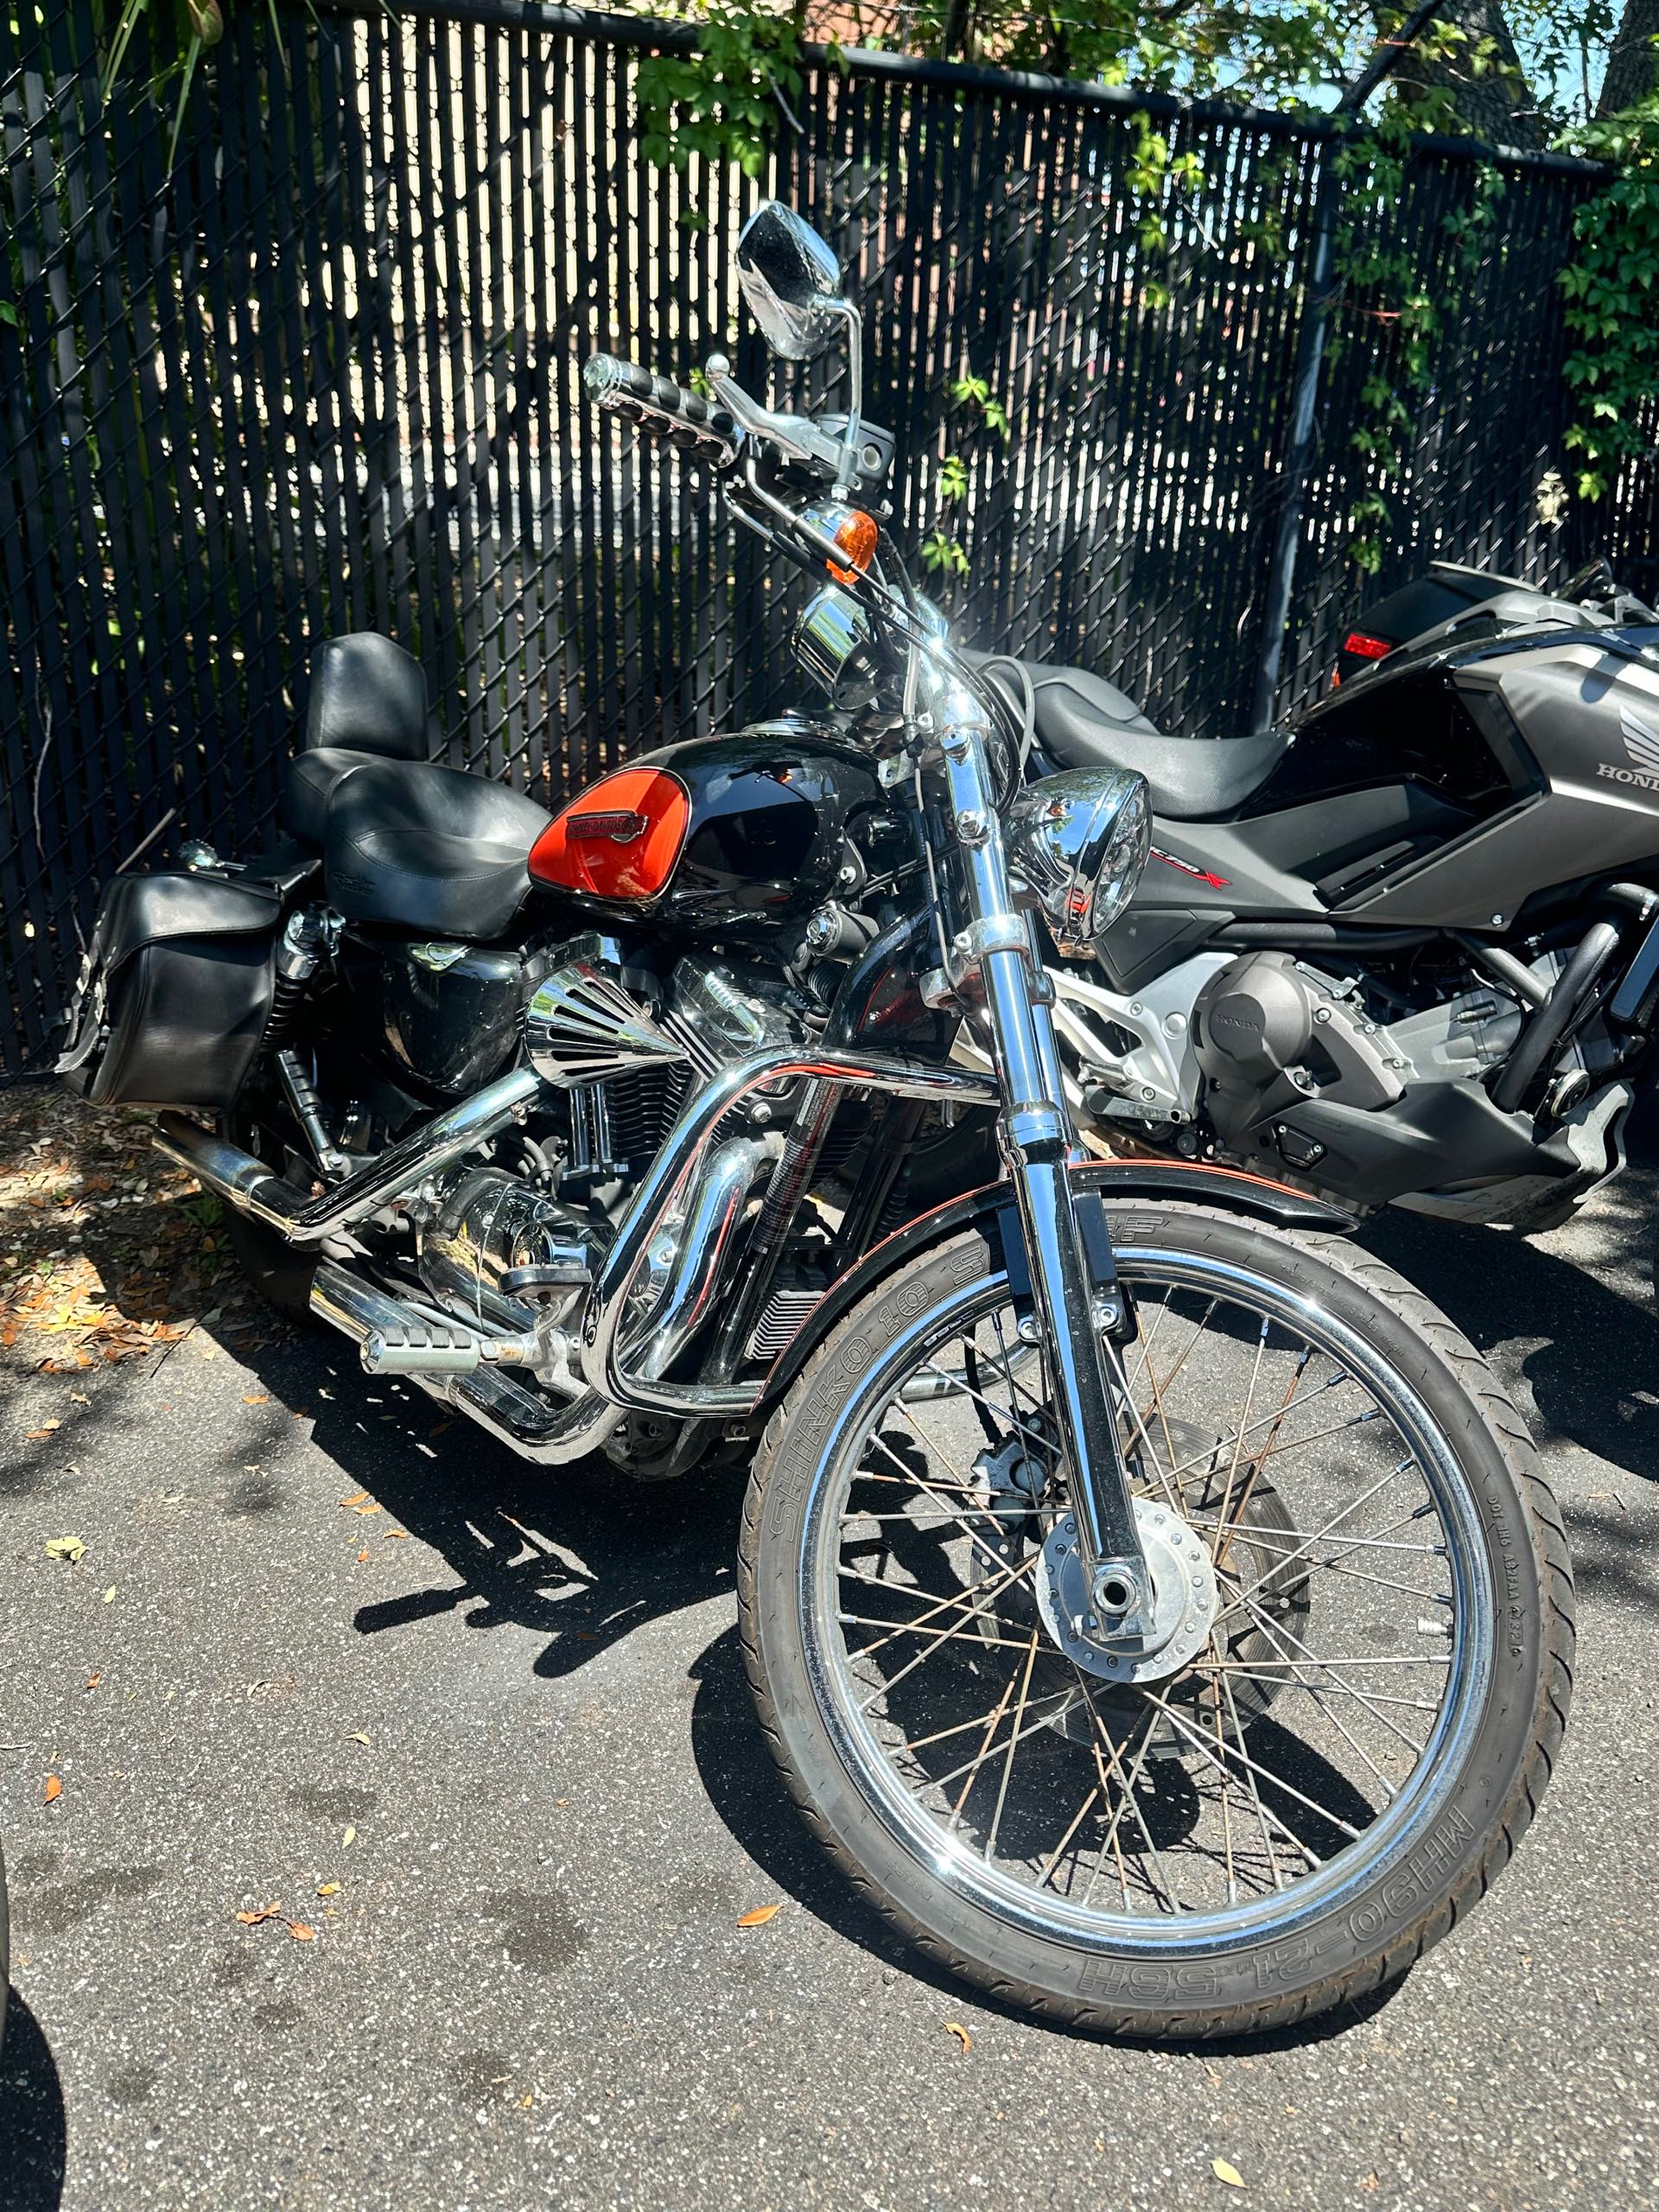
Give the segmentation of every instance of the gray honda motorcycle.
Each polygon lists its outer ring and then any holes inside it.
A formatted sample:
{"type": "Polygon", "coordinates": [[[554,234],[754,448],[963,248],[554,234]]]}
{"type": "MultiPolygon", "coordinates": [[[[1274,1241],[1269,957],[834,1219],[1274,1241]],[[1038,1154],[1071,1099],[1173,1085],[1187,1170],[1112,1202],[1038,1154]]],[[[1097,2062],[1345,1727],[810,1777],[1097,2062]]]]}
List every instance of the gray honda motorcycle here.
{"type": "MultiPolygon", "coordinates": [[[[1567,1553],[1523,1426],[1474,1351],[1427,1302],[1338,1236],[1342,1217],[1283,1185],[1189,1162],[1086,1163],[1077,1145],[1055,1021],[1056,957],[1089,957],[1117,923],[1148,862],[1145,781],[1093,766],[1028,782],[993,689],[911,586],[874,514],[892,447],[853,410],[818,419],[763,407],[714,359],[711,400],[618,359],[588,364],[589,391],[640,434],[707,461],[733,515],[817,583],[797,644],[819,679],[863,686],[857,725],[793,718],[648,753],[549,815],[516,793],[428,761],[420,673],[385,639],[336,639],[320,656],[280,851],[113,885],[96,926],[62,1071],[91,1097],[159,1108],[158,1143],[227,1203],[245,1262],[270,1293],[354,1339],[370,1374],[399,1373],[552,1474],[597,1450],[648,1478],[740,1450],[753,1467],[738,1541],[741,1641],[767,1740],[815,1834],[870,1904],[931,1959],[1035,2012],[1147,2037],[1224,2035],[1297,2020],[1396,1976],[1480,1897],[1529,1821],[1561,1738],[1573,1647],[1567,1553]]],[[[829,250],[798,218],[768,206],[740,242],[741,289],[776,353],[800,359],[859,328],[829,250]]]]}
{"type": "Polygon", "coordinates": [[[1554,595],[1502,576],[1440,564],[1365,613],[1343,641],[1332,689],[1293,725],[1212,743],[1163,735],[1122,693],[1087,671],[1026,663],[989,664],[1008,721],[1027,733],[1027,774],[1104,764],[1144,774],[1154,813],[1151,863],[1131,899],[1081,962],[1058,973],[1056,1018],[1072,1109],[1086,1129],[1290,1179],[1359,1218],[1388,1204],[1454,1220],[1535,1230],[1557,1227],[1623,1165],[1625,1119],[1651,1078],[1659,997],[1659,618],[1596,565],[1554,595]]]}

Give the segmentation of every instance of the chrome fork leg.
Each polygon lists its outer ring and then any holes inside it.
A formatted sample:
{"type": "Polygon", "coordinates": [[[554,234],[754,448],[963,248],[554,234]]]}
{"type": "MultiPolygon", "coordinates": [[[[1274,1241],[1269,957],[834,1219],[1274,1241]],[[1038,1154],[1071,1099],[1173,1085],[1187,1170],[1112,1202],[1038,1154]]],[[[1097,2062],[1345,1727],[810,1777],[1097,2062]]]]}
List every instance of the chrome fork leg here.
{"type": "Polygon", "coordinates": [[[976,963],[982,976],[1002,1097],[998,1126],[1022,1227],[1035,1316],[1046,1351],[1060,1449],[1071,1474],[1080,1541],[1095,1605],[1108,1633],[1135,1634],[1153,1599],[1124,1467],[1069,1173],[1075,1138],[1058,1076],[1058,1058],[1029,931],[1012,906],[1001,837],[992,799],[982,711],[969,696],[955,692],[938,703],[946,781],[963,854],[971,919],[955,944],[965,967],[976,963]]]}

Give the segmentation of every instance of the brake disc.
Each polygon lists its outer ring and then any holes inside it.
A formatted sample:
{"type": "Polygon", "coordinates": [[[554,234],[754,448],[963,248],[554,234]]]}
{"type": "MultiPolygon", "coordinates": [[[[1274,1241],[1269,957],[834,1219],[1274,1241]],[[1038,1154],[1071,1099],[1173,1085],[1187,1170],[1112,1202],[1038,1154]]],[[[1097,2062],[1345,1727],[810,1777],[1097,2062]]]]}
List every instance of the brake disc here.
{"type": "MultiPolygon", "coordinates": [[[[1136,1656],[1091,1634],[1071,1515],[1062,1513],[1045,1529],[1038,1510],[1051,1468],[1014,1434],[981,1453],[975,1470],[992,1495],[969,1571],[978,1586],[997,1586],[982,1616],[982,1634],[992,1645],[1024,1643],[1036,1628],[1041,1635],[1028,1693],[1033,1703],[1054,1699],[1058,1711],[1046,1725],[1076,1743],[1140,1741],[1145,1730],[1147,1685],[1212,1734],[1217,1724],[1231,1738],[1266,1712],[1286,1685],[1294,1681],[1311,1605],[1308,1562],[1299,1559],[1281,1576],[1280,1563],[1296,1549],[1291,1517],[1274,1485],[1246,1466],[1233,1470],[1228,1440],[1173,1421],[1170,1440],[1183,1471],[1177,1487],[1184,1511],[1173,1511],[1166,1486],[1136,1452],[1129,1456],[1137,1520],[1156,1583],[1162,1554],[1167,1613],[1155,1650],[1136,1656]],[[1229,1696],[1193,1664],[1213,1651],[1211,1625],[1240,1581],[1257,1587],[1257,1605],[1274,1623],[1271,1630],[1245,1615],[1222,1621],[1220,1656],[1230,1663],[1229,1696]],[[1225,1501],[1231,1530],[1219,1579],[1211,1560],[1211,1532],[1189,1525],[1218,1515],[1225,1501]],[[1076,1688],[1085,1676],[1089,1703],[1059,1694],[1076,1688]],[[1243,1503],[1228,1500],[1229,1473],[1243,1503]]],[[[1173,1724],[1159,1721],[1149,1739],[1150,1756],[1202,1765],[1205,1755],[1173,1724]]]]}

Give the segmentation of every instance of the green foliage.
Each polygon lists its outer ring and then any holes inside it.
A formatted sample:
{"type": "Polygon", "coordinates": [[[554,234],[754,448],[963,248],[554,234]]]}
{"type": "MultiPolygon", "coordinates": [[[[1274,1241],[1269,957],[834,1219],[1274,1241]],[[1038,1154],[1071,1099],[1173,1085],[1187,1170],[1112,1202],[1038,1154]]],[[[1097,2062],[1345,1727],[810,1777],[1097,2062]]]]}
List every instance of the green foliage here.
{"type": "Polygon", "coordinates": [[[1454,319],[1464,308],[1492,245],[1497,207],[1506,188],[1501,172],[1486,162],[1474,165],[1469,202],[1443,219],[1450,264],[1431,275],[1420,267],[1393,218],[1406,187],[1408,163],[1415,131],[1408,109],[1388,108],[1375,127],[1345,140],[1334,158],[1342,201],[1333,260],[1343,302],[1330,352],[1334,363],[1348,348],[1363,346],[1370,365],[1358,391],[1363,416],[1350,437],[1351,448],[1370,464],[1370,485],[1351,503],[1349,558],[1366,575],[1379,570],[1393,512],[1384,486],[1403,472],[1419,409],[1432,384],[1435,353],[1449,309],[1454,319]]]}
{"type": "MultiPolygon", "coordinates": [[[[957,408],[968,413],[970,418],[966,434],[969,444],[983,443],[982,433],[988,432],[1004,446],[1012,441],[1013,429],[1004,405],[995,395],[988,380],[969,371],[949,382],[946,391],[957,408]]],[[[920,547],[921,560],[929,571],[955,575],[966,575],[970,562],[964,544],[941,523],[933,528],[920,547]]],[[[969,462],[961,451],[953,449],[944,456],[935,485],[942,500],[954,504],[966,498],[969,486],[969,462]]]]}
{"type": "Polygon", "coordinates": [[[920,556],[924,567],[931,572],[941,572],[950,575],[966,575],[969,566],[969,557],[965,549],[957,539],[936,526],[923,541],[920,549],[920,556]]]}
{"type": "Polygon", "coordinates": [[[733,162],[747,177],[760,175],[778,122],[800,89],[800,35],[797,16],[745,0],[706,0],[696,14],[699,48],[693,55],[653,54],[642,58],[636,73],[635,88],[645,156],[658,165],[683,170],[694,156],[733,162]]]}
{"type": "Polygon", "coordinates": [[[1012,429],[1004,408],[993,395],[988,382],[971,373],[952,381],[949,388],[951,399],[959,405],[976,409],[987,427],[1006,443],[1012,438],[1012,429]]]}
{"type": "Polygon", "coordinates": [[[1560,274],[1567,326],[1574,343],[1563,371],[1577,409],[1567,441],[1580,460],[1577,485],[1580,497],[1593,500],[1605,495],[1621,461],[1654,454],[1656,433],[1656,403],[1659,391],[1659,89],[1634,106],[1590,127],[1580,135],[1580,148],[1615,164],[1611,181],[1581,207],[1575,220],[1576,257],[1560,274]]]}

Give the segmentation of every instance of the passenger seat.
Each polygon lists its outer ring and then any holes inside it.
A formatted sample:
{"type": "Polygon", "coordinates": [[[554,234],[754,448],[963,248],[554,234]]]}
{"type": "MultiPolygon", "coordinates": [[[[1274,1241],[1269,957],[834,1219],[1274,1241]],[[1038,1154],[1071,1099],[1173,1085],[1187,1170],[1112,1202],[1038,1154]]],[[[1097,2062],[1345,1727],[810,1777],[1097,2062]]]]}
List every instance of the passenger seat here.
{"type": "Polygon", "coordinates": [[[313,848],[323,845],[329,801],[344,779],[361,766],[391,760],[425,762],[435,753],[439,734],[429,710],[425,676],[417,660],[393,640],[377,632],[364,631],[325,640],[313,658],[303,749],[290,761],[285,774],[281,817],[285,830],[313,848]]]}

